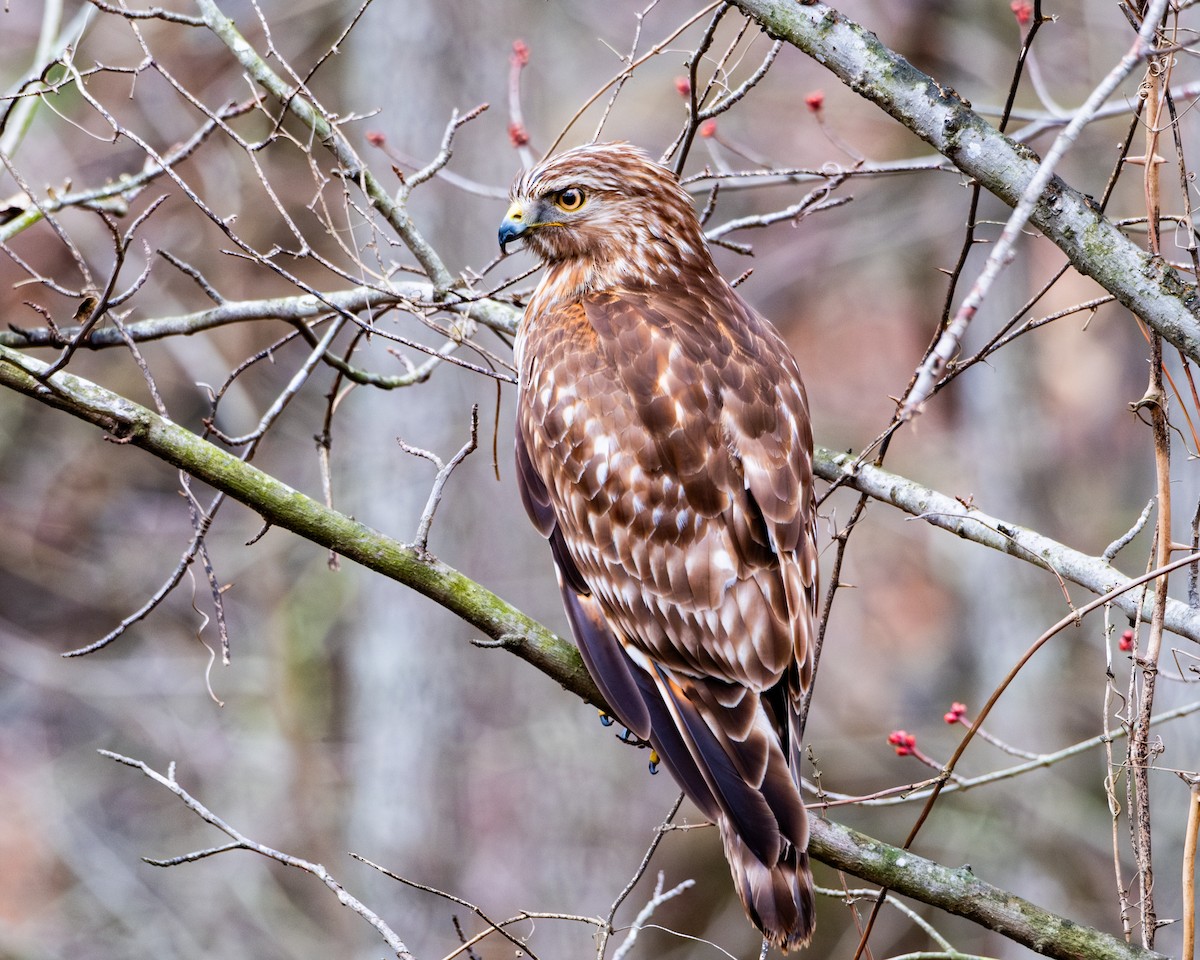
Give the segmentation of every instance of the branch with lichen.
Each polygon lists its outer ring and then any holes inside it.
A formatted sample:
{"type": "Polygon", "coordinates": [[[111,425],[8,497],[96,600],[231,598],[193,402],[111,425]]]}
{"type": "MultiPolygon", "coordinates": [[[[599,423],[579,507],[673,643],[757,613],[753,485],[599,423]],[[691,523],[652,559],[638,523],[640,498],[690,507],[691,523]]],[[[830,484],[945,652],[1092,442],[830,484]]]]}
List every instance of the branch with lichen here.
{"type": "MultiPolygon", "coordinates": [[[[54,390],[36,379],[45,368],[40,362],[5,347],[0,339],[0,383],[89,421],[117,436],[135,436],[133,442],[257,510],[268,520],[354,559],[358,559],[329,542],[332,532],[321,529],[317,518],[277,518],[271,514],[272,503],[258,503],[256,484],[243,479],[238,490],[228,488],[207,475],[211,449],[230,461],[225,470],[228,484],[240,469],[260,472],[191,433],[86,380],[64,374],[53,377],[54,390]],[[146,425],[157,419],[164,425],[163,442],[152,441],[146,425]],[[115,419],[116,410],[123,411],[127,420],[115,419]]],[[[955,498],[879,468],[856,463],[854,456],[817,448],[814,467],[818,476],[830,482],[842,480],[857,490],[956,535],[1039,566],[1100,596],[1129,580],[1103,557],[1090,556],[1027,528],[991,516],[955,498]]],[[[1166,628],[1178,634],[1200,642],[1200,614],[1173,598],[1167,602],[1166,628]]],[[[177,320],[187,326],[210,314],[221,316],[224,322],[233,316],[266,317],[274,301],[258,301],[248,304],[230,304],[177,320]]],[[[318,311],[321,304],[313,297],[284,298],[295,312],[318,311]]],[[[1136,616],[1138,600],[1125,593],[1113,603],[1131,619],[1136,616]]],[[[378,570],[398,580],[410,582],[388,570],[378,570]]],[[[493,309],[513,310],[502,304],[492,304],[493,309]]],[[[418,589],[424,577],[409,583],[418,589]]],[[[176,327],[177,321],[158,321],[176,327]]],[[[485,629],[494,639],[501,635],[485,629]]],[[[313,509],[325,510],[313,501],[313,509]]]]}
{"type": "MultiPolygon", "coordinates": [[[[817,448],[814,465],[815,474],[830,482],[841,481],[876,500],[890,504],[914,517],[966,539],[1038,566],[1063,581],[1073,582],[1100,596],[1131,581],[1103,556],[1091,556],[1052,539],[1034,530],[988,515],[967,502],[924,486],[897,474],[866,464],[859,464],[853,455],[817,448]]],[[[1170,631],[1200,643],[1200,612],[1179,600],[1167,599],[1165,625],[1170,631]]],[[[1112,601],[1132,622],[1138,615],[1139,599],[1129,591],[1112,601]]],[[[1151,603],[1145,602],[1140,615],[1146,620],[1151,616],[1151,603]]]]}
{"type": "Polygon", "coordinates": [[[459,571],[318,502],[175,423],[105,388],[63,371],[43,380],[47,365],[0,346],[0,384],[92,423],[118,442],[141,448],[251,508],[268,524],[286,529],[422,593],[468,622],[509,651],[530,662],[584,700],[603,707],[603,702],[574,647],[459,571]]]}
{"type": "Polygon", "coordinates": [[[1062,918],[976,877],[969,866],[950,868],[875,839],[839,824],[815,818],[811,821],[810,854],[823,863],[884,887],[896,894],[911,897],[986,927],[1043,955],[1061,960],[1157,960],[1164,955],[1129,944],[1120,939],[1062,918]]]}
{"type": "MultiPolygon", "coordinates": [[[[733,0],[744,13],[756,20],[770,36],[790,43],[828,68],[848,87],[877,105],[1007,204],[1015,206],[1037,174],[1040,160],[1033,151],[999,132],[954,91],[914,67],[859,24],[821,2],[797,3],[793,0],[733,0]]],[[[1195,287],[1163,260],[1138,248],[1080,192],[1054,176],[1035,202],[1029,221],[1066,254],[1075,268],[1104,286],[1115,298],[1191,359],[1200,362],[1200,298],[1195,287]]]]}

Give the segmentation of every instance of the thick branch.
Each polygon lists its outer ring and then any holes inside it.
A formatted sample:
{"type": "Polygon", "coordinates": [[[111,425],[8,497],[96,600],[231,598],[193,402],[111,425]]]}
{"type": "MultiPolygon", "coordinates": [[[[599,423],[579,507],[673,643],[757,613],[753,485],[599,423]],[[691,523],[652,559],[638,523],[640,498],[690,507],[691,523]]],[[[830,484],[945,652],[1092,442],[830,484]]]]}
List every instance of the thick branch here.
{"type": "Polygon", "coordinates": [[[89,381],[61,371],[43,383],[38,377],[47,369],[46,364],[0,346],[0,384],[100,427],[120,442],[140,447],[250,507],[269,523],[295,533],[420,592],[462,618],[587,701],[603,708],[604,703],[574,647],[460,572],[436,560],[423,558],[417,551],[334,510],[329,509],[269,475],[142,406],[89,381]]]}
{"type": "Polygon", "coordinates": [[[1077,924],[1049,912],[1028,901],[976,878],[969,867],[949,868],[830,821],[814,818],[811,823],[810,852],[817,860],[888,889],[971,920],[1045,956],[1065,960],[1165,960],[1162,954],[1140,948],[1110,935],[1077,924]]]}
{"type": "MultiPolygon", "coordinates": [[[[817,475],[830,482],[843,479],[853,488],[956,535],[1041,567],[1098,595],[1103,595],[1131,580],[1101,557],[1090,556],[1034,531],[988,515],[950,496],[920,485],[906,478],[866,464],[856,467],[854,456],[817,448],[814,469],[817,475]]],[[[1174,633],[1200,643],[1200,614],[1181,601],[1168,598],[1165,626],[1174,633]]],[[[1137,614],[1137,591],[1130,591],[1113,600],[1113,604],[1132,620],[1137,614]]],[[[1148,620],[1151,614],[1151,605],[1147,601],[1140,616],[1148,620]]]]}
{"type": "MultiPolygon", "coordinates": [[[[1031,150],[996,131],[952,89],[942,86],[881,43],[877,37],[822,2],[798,3],[793,0],[733,0],[742,11],[756,20],[770,36],[789,42],[827,67],[847,86],[879,106],[1009,205],[1015,205],[1039,168],[1039,159],[1031,150]]],[[[1094,209],[1087,197],[1055,176],[1042,194],[1029,221],[1064,252],[1078,271],[1098,281],[1123,304],[1189,357],[1200,363],[1200,298],[1195,287],[1160,259],[1141,250],[1094,209]]]]}

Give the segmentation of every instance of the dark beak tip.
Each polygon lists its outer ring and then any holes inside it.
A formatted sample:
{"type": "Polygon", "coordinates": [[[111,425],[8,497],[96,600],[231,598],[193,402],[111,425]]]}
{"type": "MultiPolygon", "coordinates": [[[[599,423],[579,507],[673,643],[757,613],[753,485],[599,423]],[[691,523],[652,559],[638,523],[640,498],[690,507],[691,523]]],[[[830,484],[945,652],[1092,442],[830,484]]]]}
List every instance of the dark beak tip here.
{"type": "Polygon", "coordinates": [[[508,222],[504,222],[500,227],[498,233],[498,240],[502,253],[507,253],[506,248],[507,243],[514,241],[521,236],[524,231],[521,226],[508,222]]]}

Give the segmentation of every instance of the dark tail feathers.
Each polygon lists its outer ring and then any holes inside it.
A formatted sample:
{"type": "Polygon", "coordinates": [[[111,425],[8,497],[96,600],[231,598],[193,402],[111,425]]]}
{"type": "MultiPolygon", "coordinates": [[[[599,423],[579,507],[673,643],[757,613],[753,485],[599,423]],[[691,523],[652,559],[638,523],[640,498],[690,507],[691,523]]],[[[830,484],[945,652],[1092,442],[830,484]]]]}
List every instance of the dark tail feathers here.
{"type": "Polygon", "coordinates": [[[726,856],[731,868],[735,886],[748,915],[772,946],[785,952],[807,945],[812,936],[816,920],[813,884],[807,852],[801,852],[788,842],[777,864],[770,867],[761,862],[722,818],[720,826],[726,856]]]}

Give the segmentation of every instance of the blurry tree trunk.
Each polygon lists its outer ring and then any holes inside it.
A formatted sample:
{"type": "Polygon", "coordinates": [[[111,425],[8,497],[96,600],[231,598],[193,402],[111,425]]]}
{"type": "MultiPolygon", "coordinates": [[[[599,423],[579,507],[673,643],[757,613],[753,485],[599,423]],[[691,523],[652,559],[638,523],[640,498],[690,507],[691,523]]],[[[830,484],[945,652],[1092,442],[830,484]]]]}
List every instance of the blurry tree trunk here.
{"type": "MultiPolygon", "coordinates": [[[[455,734],[459,678],[438,666],[434,638],[462,629],[451,614],[422,597],[382,578],[343,568],[360,585],[356,617],[346,624],[350,654],[347,730],[354,794],[349,799],[351,849],[371,850],[373,859],[423,880],[443,885],[448,877],[432,863],[412,863],[413,856],[456,847],[439,841],[457,820],[449,810],[438,810],[446,798],[446,744],[455,734]]],[[[341,489],[334,475],[334,503],[354,504],[374,526],[406,542],[412,539],[429,491],[430,474],[405,462],[396,437],[440,453],[462,444],[461,426],[444,412],[459,409],[462,398],[453,377],[443,368],[421,387],[391,392],[362,390],[349,398],[359,414],[343,418],[332,441],[360,462],[354,491],[341,489]],[[404,435],[405,427],[424,426],[420,436],[404,435]]],[[[455,40],[454,15],[429,0],[413,0],[387,20],[388,30],[354,30],[345,51],[352,87],[373,90],[381,113],[370,122],[400,151],[422,156],[433,151],[452,106],[448,92],[457,88],[436,70],[416,67],[421,63],[451,62],[443,53],[455,40]],[[405,64],[404,69],[388,69],[388,64],[405,64]]],[[[439,245],[448,264],[458,262],[449,220],[439,225],[439,245]]],[[[378,875],[367,882],[389,895],[395,885],[378,875]]],[[[431,547],[436,551],[439,530],[435,525],[431,547]]],[[[438,521],[450,522],[444,510],[438,521]]]]}

